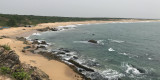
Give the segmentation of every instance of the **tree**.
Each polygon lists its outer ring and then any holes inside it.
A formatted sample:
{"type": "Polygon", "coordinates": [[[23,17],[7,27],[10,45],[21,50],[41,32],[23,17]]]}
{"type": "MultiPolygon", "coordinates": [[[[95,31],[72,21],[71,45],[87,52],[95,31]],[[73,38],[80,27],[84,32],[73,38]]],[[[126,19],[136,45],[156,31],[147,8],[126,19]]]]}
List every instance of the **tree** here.
{"type": "Polygon", "coordinates": [[[8,26],[16,26],[16,21],[14,19],[10,19],[7,23],[8,26]]]}

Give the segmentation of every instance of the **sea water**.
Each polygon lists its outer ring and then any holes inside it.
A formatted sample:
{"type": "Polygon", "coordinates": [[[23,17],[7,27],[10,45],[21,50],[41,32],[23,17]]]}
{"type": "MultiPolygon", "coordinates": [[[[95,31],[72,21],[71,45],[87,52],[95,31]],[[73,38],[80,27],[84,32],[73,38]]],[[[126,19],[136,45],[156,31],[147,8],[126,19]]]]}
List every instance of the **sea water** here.
{"type": "Polygon", "coordinates": [[[123,80],[160,80],[160,22],[137,22],[135,23],[114,23],[98,24],[76,25],[75,26],[71,25],[71,29],[60,31],[51,31],[40,33],[40,35],[33,35],[29,37],[32,39],[37,39],[44,40],[53,45],[51,49],[65,48],[75,52],[77,53],[73,54],[78,56],[78,59],[76,61],[83,65],[84,65],[93,69],[101,75],[94,75],[87,73],[88,72],[82,74],[84,74],[88,77],[92,77],[92,79],[103,80],[109,79],[112,80],[118,80],[116,79],[120,78],[123,80]],[[88,40],[94,40],[98,41],[98,44],[90,43],[89,44],[88,40]],[[98,79],[98,78],[100,76],[104,78],[98,79]]]}

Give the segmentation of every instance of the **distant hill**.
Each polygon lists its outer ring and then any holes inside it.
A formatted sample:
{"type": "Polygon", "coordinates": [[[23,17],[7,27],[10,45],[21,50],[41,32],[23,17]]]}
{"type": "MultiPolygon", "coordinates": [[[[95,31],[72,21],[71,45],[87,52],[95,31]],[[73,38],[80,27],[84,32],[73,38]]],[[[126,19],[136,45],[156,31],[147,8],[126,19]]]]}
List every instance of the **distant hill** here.
{"type": "Polygon", "coordinates": [[[104,21],[109,20],[107,21],[111,20],[115,20],[128,19],[132,19],[130,18],[88,18],[72,17],[64,17],[48,16],[42,16],[26,15],[18,15],[4,14],[0,14],[0,26],[18,26],[16,27],[20,26],[31,25],[35,25],[41,23],[48,23],[52,22],[50,23],[58,22],[62,22],[77,21],[82,21],[97,20],[106,20],[104,21]]]}

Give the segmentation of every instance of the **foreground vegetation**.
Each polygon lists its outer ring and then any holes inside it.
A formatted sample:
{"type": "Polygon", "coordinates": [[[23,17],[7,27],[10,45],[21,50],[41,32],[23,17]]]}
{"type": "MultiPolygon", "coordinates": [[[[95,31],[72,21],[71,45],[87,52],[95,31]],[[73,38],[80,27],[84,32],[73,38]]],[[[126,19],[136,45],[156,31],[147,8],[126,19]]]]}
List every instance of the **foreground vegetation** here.
{"type": "Polygon", "coordinates": [[[46,23],[53,22],[51,23],[58,22],[62,22],[77,21],[81,21],[96,20],[106,20],[104,21],[109,20],[117,20],[126,19],[124,18],[88,18],[72,17],[64,17],[48,16],[41,16],[25,15],[18,15],[4,14],[0,14],[0,26],[12,26],[10,27],[16,26],[20,26],[31,25],[35,25],[41,23],[46,23]]]}

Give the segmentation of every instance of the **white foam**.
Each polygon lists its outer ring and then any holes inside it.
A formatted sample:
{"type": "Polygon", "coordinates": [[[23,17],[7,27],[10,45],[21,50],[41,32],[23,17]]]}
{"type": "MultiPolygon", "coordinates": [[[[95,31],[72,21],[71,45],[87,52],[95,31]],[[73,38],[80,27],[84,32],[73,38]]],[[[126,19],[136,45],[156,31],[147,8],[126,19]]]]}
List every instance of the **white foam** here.
{"type": "Polygon", "coordinates": [[[129,74],[131,74],[132,73],[137,75],[138,74],[143,74],[141,73],[140,73],[138,69],[135,68],[131,65],[126,64],[127,70],[125,72],[129,74]]]}
{"type": "Polygon", "coordinates": [[[112,42],[121,43],[126,42],[124,41],[119,40],[107,39],[112,42]]]}
{"type": "Polygon", "coordinates": [[[74,28],[78,26],[74,25],[68,25],[66,26],[57,26],[60,28],[64,28],[65,27],[70,28],[74,28]]]}
{"type": "Polygon", "coordinates": [[[154,60],[152,58],[148,58],[148,60],[154,60]]]}
{"type": "Polygon", "coordinates": [[[105,40],[98,40],[97,43],[101,45],[104,45],[103,41],[105,40]]]}
{"type": "Polygon", "coordinates": [[[111,69],[109,69],[99,72],[104,78],[108,78],[110,80],[114,80],[121,77],[125,76],[125,75],[116,71],[111,69]]]}
{"type": "Polygon", "coordinates": [[[87,41],[75,41],[72,43],[90,43],[87,41]]]}
{"type": "Polygon", "coordinates": [[[83,24],[76,24],[79,25],[85,25],[83,24]]]}
{"type": "Polygon", "coordinates": [[[124,55],[129,55],[126,53],[118,53],[124,55]]]}
{"type": "Polygon", "coordinates": [[[31,35],[42,35],[39,33],[34,33],[31,35]]]}
{"type": "Polygon", "coordinates": [[[110,48],[107,50],[111,52],[116,50],[113,50],[115,49],[110,48]]]}

